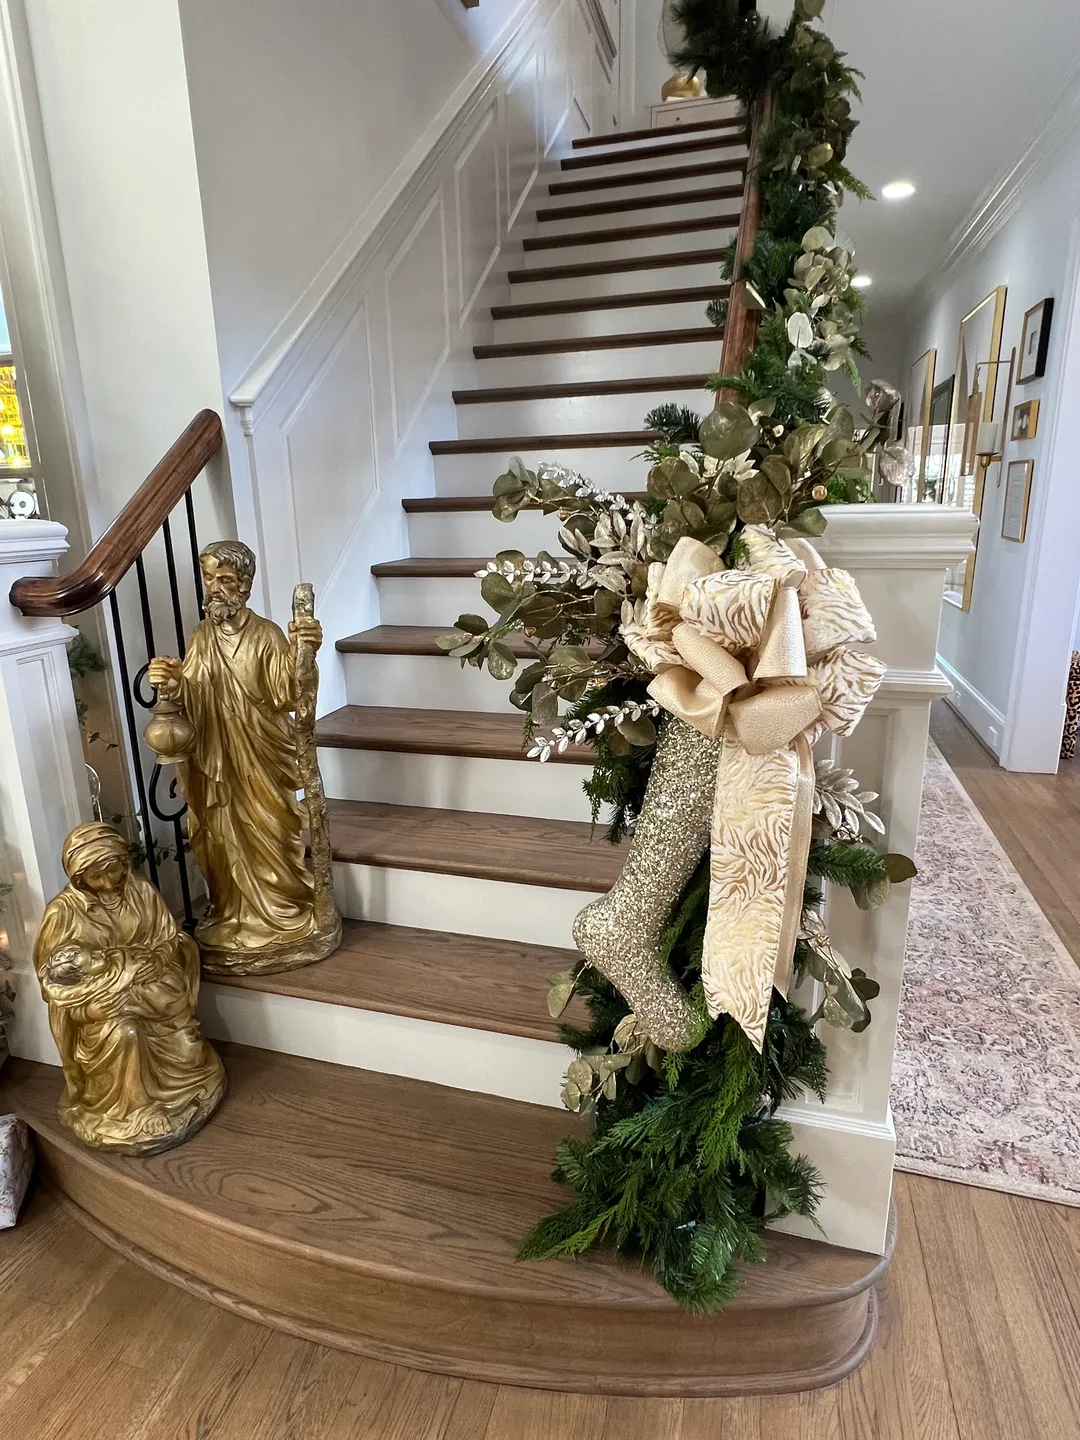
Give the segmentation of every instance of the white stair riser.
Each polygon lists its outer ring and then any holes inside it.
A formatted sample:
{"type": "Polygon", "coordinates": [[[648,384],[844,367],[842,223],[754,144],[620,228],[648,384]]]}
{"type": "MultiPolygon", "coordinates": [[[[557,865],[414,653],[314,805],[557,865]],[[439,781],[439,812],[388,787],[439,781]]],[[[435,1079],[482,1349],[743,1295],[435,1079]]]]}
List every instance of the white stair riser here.
{"type": "Polygon", "coordinates": [[[573,1054],[557,1043],[434,1022],[203,982],[198,1012],[206,1034],[212,1038],[387,1074],[414,1078],[441,1085],[559,1108],[562,1077],[573,1054]]]}
{"type": "Polygon", "coordinates": [[[573,949],[572,926],[576,916],[597,894],[582,891],[340,862],[335,865],[335,892],[342,914],[349,918],[362,918],[375,922],[573,949]]]}
{"type": "MultiPolygon", "coordinates": [[[[434,460],[436,494],[445,496],[489,494],[496,478],[506,471],[514,454],[518,454],[528,469],[535,470],[542,461],[553,461],[587,477],[600,487],[616,491],[643,488],[641,445],[632,446],[599,446],[576,449],[552,447],[548,449],[467,454],[435,455],[434,460]]],[[[639,422],[630,428],[640,432],[639,422]]]]}
{"type": "MultiPolygon", "coordinates": [[[[480,596],[480,581],[473,578],[381,577],[377,580],[382,624],[390,625],[438,626],[450,631],[457,616],[463,613],[478,613],[485,608],[480,596]]],[[[436,703],[435,708],[450,708],[448,704],[436,703]]]]}
{"type": "Polygon", "coordinates": [[[522,265],[527,270],[555,265],[573,265],[621,261],[655,254],[676,255],[682,252],[726,246],[735,233],[736,225],[720,223],[724,212],[717,210],[717,224],[705,228],[638,238],[617,239],[583,244],[568,244],[535,250],[522,250],[522,265]]]}
{"type": "Polygon", "coordinates": [[[643,431],[645,416],[658,405],[669,402],[687,405],[699,413],[706,413],[714,401],[711,393],[705,390],[660,389],[614,395],[506,402],[458,407],[458,428],[460,438],[481,438],[498,434],[538,435],[543,433],[602,432],[643,431]]]}
{"type": "MultiPolygon", "coordinates": [[[[546,237],[558,234],[575,233],[651,224],[655,222],[671,222],[682,219],[695,219],[705,213],[731,213],[740,211],[741,197],[711,198],[704,202],[696,196],[679,202],[676,195],[669,204],[663,206],[645,205],[635,208],[623,208],[594,215],[572,215],[550,218],[550,211],[561,207],[554,201],[550,207],[544,207],[546,219],[537,219],[535,233],[539,236],[546,237]]],[[[576,207],[576,202],[565,207],[572,212],[576,207]]],[[[604,203],[596,196],[594,202],[604,203]]]]}
{"type": "MultiPolygon", "coordinates": [[[[562,554],[558,541],[559,520],[557,516],[530,509],[522,511],[513,522],[500,522],[488,511],[469,511],[411,514],[408,518],[410,556],[462,556],[493,555],[504,549],[518,549],[532,557],[544,549],[553,554],[562,554]]],[[[642,469],[640,487],[644,489],[646,472],[642,469]]]]}
{"type": "MultiPolygon", "coordinates": [[[[627,154],[633,154],[662,143],[668,143],[680,139],[680,131],[687,141],[707,138],[714,133],[719,137],[730,136],[738,127],[719,128],[715,131],[686,131],[685,125],[653,129],[646,138],[632,140],[616,135],[607,144],[575,148],[573,155],[606,155],[617,151],[627,154]]],[[[738,118],[742,114],[736,100],[714,102],[718,108],[710,115],[710,119],[738,118]]]]}
{"type": "MultiPolygon", "coordinates": [[[[551,762],[541,765],[538,760],[510,760],[425,754],[407,754],[323,748],[319,753],[326,790],[337,799],[370,801],[382,803],[584,822],[590,820],[590,805],[581,787],[591,770],[585,765],[551,762]]],[[[486,676],[490,686],[505,691],[509,687],[486,676]]]]}
{"type": "MultiPolygon", "coordinates": [[[[691,301],[653,305],[626,306],[613,309],[584,309],[560,313],[495,320],[494,339],[496,343],[512,343],[521,341],[558,339],[566,337],[581,338],[648,331],[693,328],[707,323],[704,311],[708,300],[699,298],[691,301]]],[[[723,281],[716,279],[716,295],[720,296],[723,281]]]]}
{"type": "MultiPolygon", "coordinates": [[[[562,350],[552,353],[503,356],[478,360],[476,368],[477,388],[544,385],[575,381],[596,381],[676,375],[706,375],[714,373],[719,363],[723,342],[723,331],[709,327],[703,312],[699,312],[693,327],[709,329],[705,339],[669,343],[562,350]]],[[[663,334],[663,326],[649,327],[650,333],[663,334]]],[[[508,432],[488,431],[483,433],[494,435],[508,432]]]]}
{"type": "MultiPolygon", "coordinates": [[[[719,251],[723,248],[722,239],[716,243],[708,232],[703,232],[700,250],[717,252],[717,260],[677,262],[641,269],[619,269],[597,274],[539,281],[519,280],[510,285],[510,303],[533,303],[548,300],[565,300],[587,298],[596,295],[624,295],[645,289],[657,290],[690,285],[710,285],[717,282],[723,283],[720,266],[719,251]]],[[[642,254],[658,255],[666,253],[663,247],[655,246],[642,254]]],[[[522,273],[520,266],[514,266],[514,274],[522,273]]]]}
{"type": "MultiPolygon", "coordinates": [[[[344,656],[347,698],[351,704],[396,706],[417,709],[450,709],[495,713],[516,712],[507,699],[513,682],[498,682],[489,675],[470,666],[461,667],[458,660],[442,656],[352,654],[344,656]]],[[[451,629],[459,611],[455,611],[448,619],[447,630],[451,629]]],[[[467,609],[474,614],[484,606],[473,603],[467,609]]]]}
{"type": "MultiPolygon", "coordinates": [[[[743,158],[748,153],[745,145],[727,145],[718,141],[717,145],[666,156],[649,154],[649,147],[642,146],[632,150],[627,150],[625,159],[594,166],[585,166],[560,170],[556,180],[577,180],[640,173],[644,171],[661,170],[673,175],[682,167],[743,158]]],[[[706,138],[702,135],[685,137],[687,141],[706,138]]],[[[669,143],[666,138],[660,143],[669,143]]]]}
{"type": "MultiPolygon", "coordinates": [[[[537,208],[549,208],[627,199],[632,201],[643,195],[669,194],[677,197],[700,188],[704,189],[743,183],[744,173],[736,157],[719,159],[715,157],[703,159],[701,163],[718,167],[703,175],[687,175],[672,171],[660,177],[645,181],[610,186],[591,184],[588,189],[560,192],[546,191],[537,208]]],[[[567,178],[575,183],[580,178],[565,174],[556,184],[567,178]]]]}

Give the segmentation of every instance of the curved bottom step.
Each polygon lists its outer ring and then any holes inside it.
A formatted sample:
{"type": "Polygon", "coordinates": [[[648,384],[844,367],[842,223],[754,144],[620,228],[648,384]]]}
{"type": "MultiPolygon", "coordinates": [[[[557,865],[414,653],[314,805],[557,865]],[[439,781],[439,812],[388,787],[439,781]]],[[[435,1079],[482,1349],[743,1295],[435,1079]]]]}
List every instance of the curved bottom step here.
{"type": "Polygon", "coordinates": [[[529,1224],[564,1198],[549,1180],[554,1145],[573,1121],[541,1107],[231,1045],[225,1049],[231,1092],[217,1117],[185,1147],[146,1160],[106,1156],[84,1149],[56,1120],[59,1071],[15,1060],[4,1073],[3,1098],[37,1133],[43,1168],[82,1222],[107,1243],[166,1280],[254,1320],[321,1343],[416,1368],[497,1383],[629,1395],[721,1396],[812,1389],[836,1383],[859,1366],[872,1349],[877,1318],[874,1286],[890,1260],[772,1233],[767,1265],[748,1268],[741,1295],[723,1315],[701,1319],[681,1311],[648,1275],[601,1255],[551,1264],[515,1264],[516,1245],[529,1224]]]}

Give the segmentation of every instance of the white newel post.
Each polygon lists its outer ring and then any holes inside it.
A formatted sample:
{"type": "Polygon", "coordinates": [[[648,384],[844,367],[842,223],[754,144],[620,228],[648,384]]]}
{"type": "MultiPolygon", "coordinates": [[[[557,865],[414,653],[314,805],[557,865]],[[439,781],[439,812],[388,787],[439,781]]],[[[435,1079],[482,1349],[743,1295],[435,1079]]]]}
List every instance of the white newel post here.
{"type": "MultiPolygon", "coordinates": [[[[888,665],[888,676],[853,737],[833,743],[836,762],[855,771],[864,788],[881,792],[878,810],[887,827],[887,850],[913,856],[918,826],[931,702],[951,689],[935,662],[945,571],[971,553],[977,522],[972,512],[927,505],[870,505],[829,508],[827,533],[816,544],[826,562],[851,571],[874,618],[879,638],[874,650],[888,665]]],[[[910,900],[910,883],[895,888],[887,905],[868,913],[858,910],[847,891],[832,889],[827,900],[827,928],[839,952],[881,985],[881,995],[871,1004],[872,1024],[861,1036],[823,1026],[831,1083],[825,1105],[808,1097],[781,1111],[796,1131],[796,1149],[810,1156],[824,1176],[826,1188],[818,1219],[830,1243],[875,1253],[884,1252],[890,1205],[895,1138],[889,1103],[910,900]]],[[[821,1239],[809,1223],[792,1219],[777,1227],[821,1239]]]]}
{"type": "Polygon", "coordinates": [[[63,839],[74,826],[93,817],[66,648],[77,632],[58,619],[26,619],[7,600],[13,582],[25,576],[50,575],[68,547],[66,527],[52,521],[0,521],[0,842],[3,848],[3,878],[14,887],[0,916],[14,967],[16,1015],[11,1047],[14,1054],[53,1064],[59,1063],[32,964],[32,951],[44,906],[65,884],[60,858],[63,839]]]}

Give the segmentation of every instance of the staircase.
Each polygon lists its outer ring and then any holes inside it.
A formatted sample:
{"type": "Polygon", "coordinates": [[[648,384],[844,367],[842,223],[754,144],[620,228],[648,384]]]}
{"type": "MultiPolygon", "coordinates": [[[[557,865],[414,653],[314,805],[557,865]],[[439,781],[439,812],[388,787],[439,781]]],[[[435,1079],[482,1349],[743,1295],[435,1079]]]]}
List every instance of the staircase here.
{"type": "Polygon", "coordinates": [[[544,977],[572,965],[571,922],[579,908],[614,882],[622,857],[592,833],[581,785],[590,753],[569,753],[542,767],[524,757],[521,717],[507,702],[508,687],[445,656],[435,644],[461,611],[481,609],[476,572],[498,548],[554,549],[554,522],[533,511],[506,527],[490,516],[490,483],[514,455],[559,461],[611,489],[641,488],[642,415],[672,398],[703,411],[713,403],[703,381],[719,367],[721,334],[704,321],[704,304],[723,293],[717,265],[739,222],[747,168],[746,126],[736,117],[670,132],[640,132],[576,142],[509,276],[509,301],[492,309],[493,342],[476,346],[477,387],[455,391],[458,436],[431,440],[436,494],[405,502],[411,555],[375,567],[382,624],[339,640],[350,703],[319,723],[345,940],[337,956],[303,971],[204,984],[203,1011],[208,1033],[245,1043],[226,1047],[231,1093],[215,1122],[181,1150],[144,1161],[85,1152],[55,1120],[56,1072],[13,1062],[7,1093],[37,1131],[46,1169],[91,1229],[173,1282],[291,1332],[388,1360],[475,1378],[554,1388],[687,1396],[806,1388],[835,1382],[862,1361],[875,1333],[874,1282],[889,1260],[777,1234],[731,1310],[705,1321],[685,1314],[643,1273],[608,1258],[516,1266],[515,1248],[532,1223],[567,1198],[549,1180],[556,1143],[577,1123],[558,1107],[559,1080],[568,1057],[545,1010],[544,977]]]}

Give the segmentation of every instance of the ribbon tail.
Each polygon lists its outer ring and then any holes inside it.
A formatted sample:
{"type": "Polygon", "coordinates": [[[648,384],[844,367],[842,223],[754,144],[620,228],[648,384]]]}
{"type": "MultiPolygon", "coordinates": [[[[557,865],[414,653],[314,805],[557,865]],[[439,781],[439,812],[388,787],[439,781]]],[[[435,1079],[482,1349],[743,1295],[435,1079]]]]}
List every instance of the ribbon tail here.
{"type": "Polygon", "coordinates": [[[762,1051],[774,984],[786,993],[791,977],[794,950],[801,913],[811,830],[814,770],[809,744],[801,735],[792,744],[763,755],[750,755],[742,746],[732,722],[725,729],[714,803],[711,837],[709,914],[703,948],[702,977],[710,1015],[731,1014],[757,1049],[762,1051]]]}
{"type": "Polygon", "coordinates": [[[786,998],[792,981],[794,953],[802,916],[812,830],[816,772],[810,745],[805,735],[799,735],[792,744],[800,763],[791,821],[783,916],[772,985],[786,998]]]}

